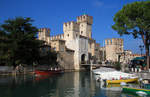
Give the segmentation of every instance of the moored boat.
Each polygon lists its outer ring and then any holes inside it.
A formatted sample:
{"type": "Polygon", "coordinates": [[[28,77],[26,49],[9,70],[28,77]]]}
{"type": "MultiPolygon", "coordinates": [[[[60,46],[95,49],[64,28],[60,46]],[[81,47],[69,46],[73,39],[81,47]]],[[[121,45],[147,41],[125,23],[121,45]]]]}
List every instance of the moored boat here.
{"type": "Polygon", "coordinates": [[[117,83],[126,82],[126,83],[130,82],[134,82],[138,80],[138,76],[137,76],[134,74],[126,73],[119,71],[113,70],[115,69],[107,68],[101,68],[103,69],[98,69],[94,71],[93,69],[93,72],[95,76],[96,80],[101,81],[102,81],[106,80],[108,84],[109,83],[117,83]]]}
{"type": "Polygon", "coordinates": [[[137,82],[138,80],[138,78],[127,78],[129,79],[124,79],[112,80],[106,80],[106,83],[109,84],[118,84],[122,82],[129,83],[133,82],[137,82]]]}
{"type": "Polygon", "coordinates": [[[115,69],[111,68],[102,67],[94,70],[93,71],[94,75],[96,80],[100,80],[99,81],[102,79],[106,79],[109,77],[105,76],[108,75],[108,74],[113,72],[116,71],[115,69]],[[105,75],[104,77],[101,76],[105,75]],[[107,78],[103,78],[106,77],[107,77],[107,78]]]}
{"type": "Polygon", "coordinates": [[[139,88],[129,87],[123,87],[122,90],[122,92],[127,93],[131,93],[144,96],[145,95],[150,95],[150,90],[148,89],[139,88]]]}
{"type": "Polygon", "coordinates": [[[65,72],[62,70],[35,70],[35,74],[38,76],[48,76],[57,74],[61,74],[65,72]]]}

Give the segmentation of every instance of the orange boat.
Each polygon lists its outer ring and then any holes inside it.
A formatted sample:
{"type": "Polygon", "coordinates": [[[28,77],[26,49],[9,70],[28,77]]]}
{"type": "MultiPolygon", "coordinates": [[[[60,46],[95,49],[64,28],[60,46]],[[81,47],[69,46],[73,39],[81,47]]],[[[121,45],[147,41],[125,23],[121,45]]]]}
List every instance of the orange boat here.
{"type": "Polygon", "coordinates": [[[57,74],[61,74],[64,73],[64,70],[35,70],[35,74],[38,76],[48,76],[57,74]]]}

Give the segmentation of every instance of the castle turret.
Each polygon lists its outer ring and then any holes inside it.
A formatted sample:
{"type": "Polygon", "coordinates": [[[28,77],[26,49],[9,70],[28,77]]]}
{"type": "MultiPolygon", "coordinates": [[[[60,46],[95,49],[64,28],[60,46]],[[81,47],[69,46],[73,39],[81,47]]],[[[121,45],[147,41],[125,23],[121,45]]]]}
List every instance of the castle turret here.
{"type": "Polygon", "coordinates": [[[77,36],[78,38],[79,32],[79,26],[76,22],[72,21],[70,22],[64,23],[63,25],[64,39],[67,40],[72,40],[76,38],[77,36]]]}
{"type": "Polygon", "coordinates": [[[109,60],[114,61],[118,61],[119,60],[119,56],[123,53],[124,49],[123,51],[123,39],[119,38],[113,38],[111,39],[106,39],[105,41],[106,55],[106,59],[109,60]]]}
{"type": "Polygon", "coordinates": [[[80,29],[79,32],[80,30],[80,35],[90,38],[92,38],[92,31],[93,17],[92,16],[84,15],[80,16],[78,16],[77,18],[77,22],[79,25],[80,29]]]}
{"type": "Polygon", "coordinates": [[[38,38],[39,40],[43,40],[47,42],[49,41],[48,38],[49,40],[50,34],[50,29],[48,28],[41,28],[39,29],[38,38]]]}

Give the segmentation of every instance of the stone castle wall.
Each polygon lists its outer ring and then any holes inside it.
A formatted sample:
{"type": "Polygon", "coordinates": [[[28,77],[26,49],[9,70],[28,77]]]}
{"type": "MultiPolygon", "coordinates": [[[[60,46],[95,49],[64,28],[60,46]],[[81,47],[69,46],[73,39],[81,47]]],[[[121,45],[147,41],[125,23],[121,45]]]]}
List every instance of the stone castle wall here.
{"type": "Polygon", "coordinates": [[[123,53],[123,39],[119,38],[113,38],[111,39],[106,39],[105,42],[106,56],[106,60],[113,61],[118,61],[118,56],[121,55],[122,51],[123,53]]]}
{"type": "Polygon", "coordinates": [[[58,35],[54,36],[50,36],[50,30],[48,29],[40,29],[39,35],[39,39],[42,40],[46,41],[49,45],[58,52],[60,53],[60,55],[63,59],[64,60],[60,61],[62,65],[65,65],[66,63],[66,67],[63,68],[70,69],[68,68],[72,69],[72,68],[76,69],[80,69],[80,65],[82,60],[84,61],[88,61],[89,59],[89,53],[90,55],[90,56],[94,56],[98,57],[99,51],[99,46],[93,38],[92,40],[92,32],[93,16],[83,15],[76,18],[78,19],[75,21],[67,22],[63,24],[63,32],[65,33],[58,35]],[[69,52],[69,54],[66,49],[66,48],[74,51],[74,53],[69,52]],[[60,49],[63,48],[64,48],[64,50],[60,49]],[[60,42],[63,41],[63,43],[60,42]]]}
{"type": "Polygon", "coordinates": [[[74,70],[75,68],[74,63],[74,59],[73,61],[74,57],[74,52],[59,52],[58,57],[58,59],[57,59],[61,67],[65,69],[66,70],[74,70]]]}

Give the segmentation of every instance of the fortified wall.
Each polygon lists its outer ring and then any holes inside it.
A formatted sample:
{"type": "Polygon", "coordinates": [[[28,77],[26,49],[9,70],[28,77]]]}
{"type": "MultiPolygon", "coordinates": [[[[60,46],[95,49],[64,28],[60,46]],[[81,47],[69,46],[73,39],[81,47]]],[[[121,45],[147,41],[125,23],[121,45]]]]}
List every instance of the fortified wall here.
{"type": "Polygon", "coordinates": [[[62,59],[60,63],[63,64],[70,64],[72,64],[67,66],[63,66],[66,70],[70,65],[70,68],[75,68],[73,69],[78,70],[80,69],[82,65],[80,64],[88,64],[93,56],[96,60],[98,60],[100,55],[99,52],[100,45],[92,38],[92,31],[93,17],[91,16],[86,15],[82,15],[77,17],[76,21],[72,21],[64,23],[63,26],[63,34],[60,34],[55,36],[51,36],[50,33],[50,29],[48,28],[43,28],[39,29],[39,39],[42,40],[46,41],[46,43],[50,45],[54,50],[60,53],[61,52],[60,56],[64,58],[58,58],[60,62],[60,59],[62,59]],[[70,61],[66,59],[72,59],[71,63],[70,62],[70,61]],[[71,50],[72,52],[69,51],[71,50]],[[63,62],[65,63],[62,63],[63,62]]]}

